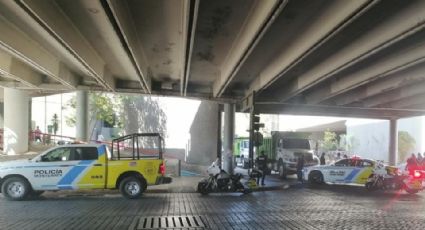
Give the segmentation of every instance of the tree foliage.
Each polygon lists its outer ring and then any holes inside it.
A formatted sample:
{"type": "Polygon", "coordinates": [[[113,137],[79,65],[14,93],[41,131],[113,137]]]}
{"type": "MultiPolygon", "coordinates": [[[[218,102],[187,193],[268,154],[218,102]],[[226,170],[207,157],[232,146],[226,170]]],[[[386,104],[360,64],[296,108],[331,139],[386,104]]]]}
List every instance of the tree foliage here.
{"type": "Polygon", "coordinates": [[[328,130],[324,132],[324,137],[322,142],[321,143],[321,149],[326,151],[330,151],[337,150],[339,145],[338,142],[337,138],[337,134],[334,132],[328,130]]]}
{"type": "Polygon", "coordinates": [[[398,134],[398,157],[399,161],[405,161],[409,155],[410,152],[413,151],[416,146],[416,142],[415,140],[408,132],[404,131],[399,131],[398,134]]]}
{"type": "MultiPolygon", "coordinates": [[[[95,119],[103,121],[111,127],[120,128],[122,135],[140,132],[150,132],[166,134],[166,126],[167,118],[158,101],[149,96],[129,95],[114,94],[106,93],[97,92],[89,94],[90,114],[91,120],[95,119]]],[[[74,126],[76,122],[75,117],[75,113],[72,116],[66,117],[66,121],[69,126],[74,126]]],[[[76,109],[76,100],[74,96],[67,104],[72,108],[76,109]]]]}

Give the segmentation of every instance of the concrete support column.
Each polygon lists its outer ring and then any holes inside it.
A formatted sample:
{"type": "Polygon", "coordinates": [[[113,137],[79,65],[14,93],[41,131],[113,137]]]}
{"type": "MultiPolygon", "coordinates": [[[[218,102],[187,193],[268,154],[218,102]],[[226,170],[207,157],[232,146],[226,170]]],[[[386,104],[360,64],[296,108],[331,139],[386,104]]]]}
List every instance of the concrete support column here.
{"type": "Polygon", "coordinates": [[[398,142],[398,136],[397,119],[392,119],[390,120],[389,139],[389,161],[390,165],[396,165],[397,161],[398,142]]]}
{"type": "Polygon", "coordinates": [[[77,97],[76,103],[77,107],[76,112],[76,136],[77,140],[88,141],[87,139],[88,127],[88,92],[84,91],[77,91],[77,97]]]}
{"type": "Polygon", "coordinates": [[[3,141],[4,145],[3,148],[5,154],[10,155],[22,154],[28,151],[29,127],[29,97],[27,93],[23,91],[18,90],[9,88],[4,88],[4,132],[3,141]]]}
{"type": "Polygon", "coordinates": [[[233,104],[225,104],[224,109],[224,146],[223,144],[224,150],[223,165],[223,169],[229,173],[233,173],[234,166],[233,161],[233,146],[235,127],[235,105],[233,104]]]}

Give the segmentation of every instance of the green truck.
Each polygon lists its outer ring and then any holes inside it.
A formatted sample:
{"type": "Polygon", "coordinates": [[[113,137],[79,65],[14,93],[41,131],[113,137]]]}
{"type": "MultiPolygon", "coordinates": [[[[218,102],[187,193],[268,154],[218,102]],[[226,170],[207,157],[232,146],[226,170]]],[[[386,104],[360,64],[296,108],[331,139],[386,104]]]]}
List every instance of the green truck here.
{"type": "MultiPolygon", "coordinates": [[[[305,161],[305,166],[311,166],[319,164],[319,158],[315,156],[311,147],[311,141],[310,139],[311,133],[303,132],[289,132],[271,131],[271,137],[267,137],[263,139],[263,144],[257,148],[258,152],[264,151],[269,159],[269,166],[272,170],[277,171],[282,178],[285,178],[287,175],[296,174],[296,164],[299,157],[303,154],[305,161]]],[[[238,160],[238,165],[248,169],[249,163],[249,138],[245,137],[235,138],[234,147],[234,153],[238,160]]]]}

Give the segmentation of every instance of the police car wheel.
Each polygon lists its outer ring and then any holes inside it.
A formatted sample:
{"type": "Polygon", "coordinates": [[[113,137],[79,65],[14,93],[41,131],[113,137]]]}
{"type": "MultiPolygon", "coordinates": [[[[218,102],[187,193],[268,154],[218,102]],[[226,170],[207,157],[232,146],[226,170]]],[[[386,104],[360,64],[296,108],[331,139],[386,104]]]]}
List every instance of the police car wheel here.
{"type": "Polygon", "coordinates": [[[146,188],[145,183],[145,182],[135,177],[127,177],[121,181],[119,188],[122,195],[127,198],[130,199],[136,199],[140,197],[144,191],[144,188],[146,188]]]}
{"type": "Polygon", "coordinates": [[[16,200],[14,201],[24,200],[28,195],[31,189],[29,184],[25,179],[18,177],[13,177],[6,179],[2,185],[2,192],[7,199],[10,200],[16,200]]]}
{"type": "Polygon", "coordinates": [[[322,184],[323,182],[323,176],[321,172],[317,171],[314,171],[310,173],[308,178],[309,182],[309,183],[314,184],[322,184]]]}

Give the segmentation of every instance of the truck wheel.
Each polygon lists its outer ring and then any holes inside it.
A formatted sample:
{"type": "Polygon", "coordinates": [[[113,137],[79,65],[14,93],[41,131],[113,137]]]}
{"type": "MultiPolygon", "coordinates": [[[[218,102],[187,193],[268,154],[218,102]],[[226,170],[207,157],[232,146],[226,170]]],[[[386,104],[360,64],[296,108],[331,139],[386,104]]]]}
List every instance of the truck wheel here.
{"type": "Polygon", "coordinates": [[[278,164],[278,168],[279,176],[280,178],[285,179],[287,178],[286,168],[285,165],[281,159],[278,164]]]}
{"type": "Polygon", "coordinates": [[[16,201],[23,200],[26,198],[31,190],[31,187],[28,182],[24,179],[20,177],[12,177],[5,180],[1,187],[2,192],[7,199],[16,201]]]}
{"type": "Polygon", "coordinates": [[[119,188],[119,189],[121,193],[125,198],[130,199],[136,199],[140,197],[144,191],[144,188],[146,188],[146,183],[145,181],[133,176],[132,176],[124,178],[120,183],[119,188]]]}
{"type": "Polygon", "coordinates": [[[308,180],[310,184],[318,185],[323,183],[323,176],[321,172],[317,171],[314,171],[310,173],[308,177],[308,180]]]}

